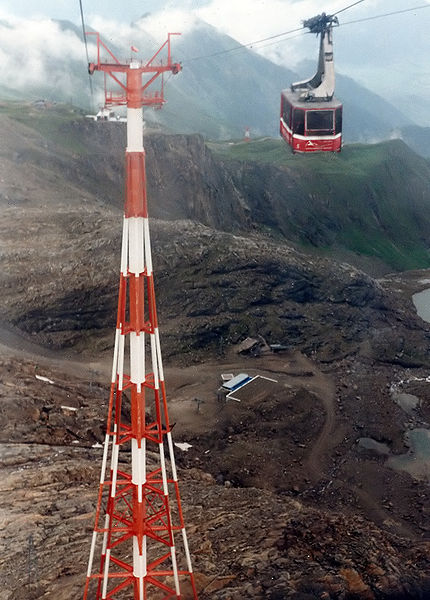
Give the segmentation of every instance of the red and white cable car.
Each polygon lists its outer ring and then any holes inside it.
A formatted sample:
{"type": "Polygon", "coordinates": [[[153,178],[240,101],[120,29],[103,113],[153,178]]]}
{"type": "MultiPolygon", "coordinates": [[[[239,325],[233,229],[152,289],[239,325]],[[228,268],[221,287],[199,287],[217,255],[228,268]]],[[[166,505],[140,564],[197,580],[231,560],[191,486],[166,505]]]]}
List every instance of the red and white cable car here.
{"type": "Polygon", "coordinates": [[[334,24],[339,24],[336,17],[323,13],[304,22],[304,27],[308,27],[311,33],[315,33],[320,36],[320,46],[318,68],[317,73],[310,79],[292,84],[290,89],[283,90],[281,95],[280,134],[292,148],[294,152],[316,152],[321,151],[340,152],[342,143],[342,104],[334,97],[335,81],[332,30],[334,24]]]}

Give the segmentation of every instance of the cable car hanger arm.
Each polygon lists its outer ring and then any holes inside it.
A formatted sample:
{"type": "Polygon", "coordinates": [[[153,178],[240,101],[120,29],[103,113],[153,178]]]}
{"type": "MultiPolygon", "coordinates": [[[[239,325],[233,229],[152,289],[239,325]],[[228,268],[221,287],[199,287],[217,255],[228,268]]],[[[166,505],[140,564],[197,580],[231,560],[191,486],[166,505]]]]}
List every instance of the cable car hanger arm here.
{"type": "Polygon", "coordinates": [[[333,15],[322,14],[303,21],[304,27],[308,28],[310,32],[320,36],[320,46],[317,71],[314,76],[308,79],[291,84],[292,91],[297,91],[304,90],[300,97],[304,100],[315,101],[329,100],[333,97],[335,88],[335,79],[332,30],[333,26],[339,25],[337,17],[333,15]]]}

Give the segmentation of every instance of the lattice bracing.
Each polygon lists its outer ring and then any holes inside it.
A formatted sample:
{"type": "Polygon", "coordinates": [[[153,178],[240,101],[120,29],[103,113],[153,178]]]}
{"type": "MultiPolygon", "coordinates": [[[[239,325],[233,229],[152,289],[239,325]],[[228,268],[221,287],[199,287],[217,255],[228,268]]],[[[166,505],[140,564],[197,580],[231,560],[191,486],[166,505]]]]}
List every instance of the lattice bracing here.
{"type": "Polygon", "coordinates": [[[135,60],[122,64],[109,52],[111,62],[102,62],[99,45],[97,63],[90,64],[90,72],[105,71],[117,81],[125,76],[124,95],[117,101],[127,105],[126,193],[122,242],[118,308],[110,395],[97,507],[83,600],[100,600],[133,598],[137,600],[180,598],[197,598],[194,576],[182,510],[168,410],[156,306],[147,202],[142,107],[146,104],[151,105],[156,95],[145,92],[149,84],[142,81],[143,76],[149,76],[149,83],[166,71],[177,73],[181,66],[171,62],[170,36],[162,48],[167,47],[168,57],[164,64],[153,64],[159,53],[146,63],[135,60]]]}

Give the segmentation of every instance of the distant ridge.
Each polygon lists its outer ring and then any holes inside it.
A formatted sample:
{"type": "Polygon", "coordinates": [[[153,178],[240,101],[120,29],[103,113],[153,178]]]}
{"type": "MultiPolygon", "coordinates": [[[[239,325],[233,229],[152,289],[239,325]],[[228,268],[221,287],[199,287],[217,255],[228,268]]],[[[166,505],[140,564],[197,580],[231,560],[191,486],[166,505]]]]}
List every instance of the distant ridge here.
{"type": "MultiPolygon", "coordinates": [[[[167,103],[162,111],[146,111],[146,120],[161,125],[169,131],[180,133],[200,133],[211,139],[242,138],[246,127],[250,128],[252,136],[278,136],[280,92],[299,77],[295,72],[275,64],[250,49],[222,53],[238,46],[238,42],[202,21],[196,21],[195,26],[173,42],[174,58],[183,62],[183,72],[167,82],[167,103]]],[[[392,137],[393,131],[413,123],[386,101],[349,78],[339,75],[337,94],[345,105],[344,130],[346,141],[372,142],[392,137]]],[[[46,55],[42,57],[46,77],[38,84],[33,83],[17,91],[0,84],[0,98],[33,100],[40,98],[73,103],[89,110],[90,102],[84,52],[79,60],[79,52],[56,59],[46,55]]],[[[133,37],[142,57],[149,56],[157,46],[157,42],[143,30],[145,19],[141,18],[134,28],[133,37]]],[[[61,32],[68,36],[66,43],[70,44],[70,37],[81,40],[83,35],[77,26],[67,21],[56,21],[61,32]]],[[[128,57],[129,47],[119,48],[116,39],[107,43],[116,54],[128,57]]],[[[98,81],[94,80],[97,102],[103,102],[103,92],[98,81]]]]}

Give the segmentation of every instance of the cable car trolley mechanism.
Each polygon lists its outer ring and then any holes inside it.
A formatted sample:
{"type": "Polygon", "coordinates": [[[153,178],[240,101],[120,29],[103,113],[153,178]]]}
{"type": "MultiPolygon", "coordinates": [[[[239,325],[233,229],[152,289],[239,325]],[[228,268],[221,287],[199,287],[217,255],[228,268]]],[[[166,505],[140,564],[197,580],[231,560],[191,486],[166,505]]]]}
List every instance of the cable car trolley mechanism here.
{"type": "Polygon", "coordinates": [[[338,25],[338,20],[336,16],[323,13],[303,22],[303,26],[308,28],[310,32],[320,36],[320,47],[317,73],[310,79],[292,84],[290,89],[282,90],[281,97],[280,134],[292,148],[293,152],[340,152],[342,141],[342,104],[334,97],[335,79],[332,30],[334,25],[338,25]]]}

